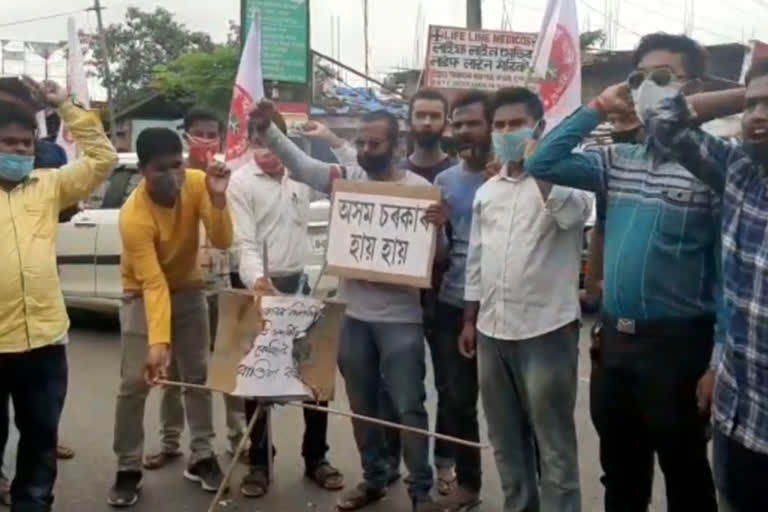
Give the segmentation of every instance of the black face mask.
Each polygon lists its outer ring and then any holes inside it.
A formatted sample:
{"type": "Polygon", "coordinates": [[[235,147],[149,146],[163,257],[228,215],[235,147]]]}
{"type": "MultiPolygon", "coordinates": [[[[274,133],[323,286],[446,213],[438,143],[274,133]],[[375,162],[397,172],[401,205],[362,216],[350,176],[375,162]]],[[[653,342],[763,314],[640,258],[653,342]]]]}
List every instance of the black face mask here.
{"type": "Polygon", "coordinates": [[[386,173],[390,166],[393,158],[393,153],[389,152],[382,154],[371,154],[362,152],[357,155],[358,164],[372,177],[379,177],[386,173]]]}
{"type": "Polygon", "coordinates": [[[611,132],[611,138],[614,143],[638,143],[638,141],[642,127],[638,127],[629,130],[617,131],[611,132]]]}
{"type": "Polygon", "coordinates": [[[422,148],[427,149],[434,149],[439,144],[442,137],[440,133],[426,132],[417,132],[413,131],[413,136],[415,143],[422,148]]]}

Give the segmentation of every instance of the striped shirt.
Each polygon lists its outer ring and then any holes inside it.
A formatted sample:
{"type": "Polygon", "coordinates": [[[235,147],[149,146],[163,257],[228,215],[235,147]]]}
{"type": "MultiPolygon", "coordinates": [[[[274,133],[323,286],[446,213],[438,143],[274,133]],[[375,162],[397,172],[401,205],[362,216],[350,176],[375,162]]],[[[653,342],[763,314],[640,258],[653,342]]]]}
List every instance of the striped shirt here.
{"type": "Polygon", "coordinates": [[[583,150],[574,150],[600,122],[600,114],[589,108],[581,108],[551,131],[539,144],[535,153],[525,164],[525,170],[534,177],[560,185],[594,191],[605,198],[604,289],[603,310],[612,316],[638,320],[684,319],[715,314],[715,300],[719,271],[719,196],[678,163],[660,158],[647,144],[618,144],[583,150]]]}
{"type": "Polygon", "coordinates": [[[713,364],[717,372],[712,411],[714,424],[721,431],[750,450],[768,454],[768,257],[768,169],[753,161],[741,146],[713,136],[688,124],[688,109],[684,98],[679,96],[665,103],[648,125],[656,147],[662,148],[711,186],[723,198],[722,251],[724,299],[722,316],[725,320],[723,341],[713,353],[713,364]]]}

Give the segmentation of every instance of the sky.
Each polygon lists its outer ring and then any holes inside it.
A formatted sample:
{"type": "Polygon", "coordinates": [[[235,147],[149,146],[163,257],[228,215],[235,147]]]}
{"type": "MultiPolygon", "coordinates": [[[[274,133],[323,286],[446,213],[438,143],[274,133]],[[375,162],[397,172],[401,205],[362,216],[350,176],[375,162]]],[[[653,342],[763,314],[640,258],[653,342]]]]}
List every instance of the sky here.
{"type": "MultiPolygon", "coordinates": [[[[747,41],[753,38],[768,41],[768,0],[614,0],[576,0],[581,30],[606,28],[606,12],[618,12],[613,49],[631,49],[642,34],[659,30],[676,33],[683,31],[687,5],[693,5],[693,37],[706,44],[747,41]]],[[[423,38],[428,24],[463,26],[465,22],[465,0],[369,0],[370,69],[375,76],[403,67],[417,67],[423,62],[423,38]],[[417,43],[421,39],[421,54],[417,55],[417,43]]],[[[84,11],[91,3],[87,0],[1,0],[0,40],[56,41],[66,39],[66,16],[4,26],[8,23],[73,11],[78,28],[95,33],[96,25],[95,13],[84,11]]],[[[311,0],[311,44],[313,49],[329,55],[339,55],[342,62],[360,70],[364,68],[362,0],[311,0]],[[331,29],[332,19],[339,20],[341,44],[340,53],[335,51],[331,29]]],[[[130,0],[103,0],[105,24],[121,21],[128,5],[151,11],[157,4],[175,13],[177,18],[191,29],[209,32],[215,41],[225,41],[229,20],[239,20],[239,0],[130,0]]],[[[511,22],[511,29],[517,31],[538,31],[546,4],[546,0],[483,0],[483,26],[489,29],[501,29],[505,8],[511,22]]],[[[34,76],[42,75],[43,65],[41,60],[30,57],[26,70],[34,76]]],[[[53,58],[48,70],[55,79],[64,73],[63,60],[53,58]]],[[[5,73],[16,73],[21,71],[9,66],[5,73]]]]}

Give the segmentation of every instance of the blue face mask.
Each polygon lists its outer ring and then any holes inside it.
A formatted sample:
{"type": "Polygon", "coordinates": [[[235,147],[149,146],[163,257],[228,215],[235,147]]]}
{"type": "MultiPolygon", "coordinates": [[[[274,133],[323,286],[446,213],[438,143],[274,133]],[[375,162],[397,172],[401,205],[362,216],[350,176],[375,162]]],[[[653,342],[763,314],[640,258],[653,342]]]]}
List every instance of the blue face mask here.
{"type": "Polygon", "coordinates": [[[517,163],[523,160],[527,142],[533,138],[534,129],[530,128],[523,128],[514,132],[507,133],[503,132],[494,132],[492,136],[494,152],[498,161],[503,165],[509,162],[517,163]]]}
{"type": "Polygon", "coordinates": [[[0,153],[0,179],[12,182],[20,182],[29,176],[33,169],[34,165],[34,156],[30,156],[5,153],[0,153]]]}

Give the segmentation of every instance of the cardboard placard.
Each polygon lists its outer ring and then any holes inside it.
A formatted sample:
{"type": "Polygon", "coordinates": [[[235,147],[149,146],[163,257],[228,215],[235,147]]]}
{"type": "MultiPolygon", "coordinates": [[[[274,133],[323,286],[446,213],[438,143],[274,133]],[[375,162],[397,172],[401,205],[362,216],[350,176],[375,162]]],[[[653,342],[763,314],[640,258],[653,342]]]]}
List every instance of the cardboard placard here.
{"type": "Polygon", "coordinates": [[[299,296],[262,297],[259,305],[251,293],[234,290],[226,290],[219,293],[219,317],[214,351],[210,362],[207,386],[232,395],[277,401],[282,400],[308,399],[326,401],[333,399],[336,371],[336,359],[338,348],[338,327],[345,308],[342,304],[299,296]],[[288,337],[287,332],[296,333],[288,337]]]}
{"type": "Polygon", "coordinates": [[[436,245],[437,230],[433,224],[426,222],[424,216],[429,206],[440,201],[440,192],[436,187],[407,185],[393,183],[335,180],[334,185],[326,257],[328,274],[346,278],[425,288],[431,287],[431,277],[436,245]]]}

